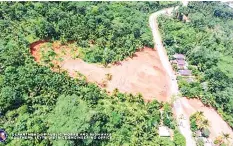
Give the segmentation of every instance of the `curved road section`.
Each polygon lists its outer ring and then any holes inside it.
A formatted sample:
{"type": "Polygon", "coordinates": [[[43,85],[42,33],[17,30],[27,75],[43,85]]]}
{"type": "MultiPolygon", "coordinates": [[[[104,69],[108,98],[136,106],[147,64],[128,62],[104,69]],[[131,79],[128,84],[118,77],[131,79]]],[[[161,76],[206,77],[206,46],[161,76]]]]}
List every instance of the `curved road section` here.
{"type": "MultiPolygon", "coordinates": [[[[173,10],[179,8],[177,7],[171,7],[173,8],[169,8],[158,11],[152,14],[149,19],[149,23],[152,30],[155,47],[157,51],[163,66],[166,71],[170,77],[171,87],[171,95],[178,96],[179,94],[178,85],[176,80],[176,76],[175,76],[168,58],[167,55],[166,51],[162,43],[161,37],[159,31],[157,20],[157,17],[162,14],[167,14],[167,15],[171,14],[173,10]]],[[[190,126],[189,121],[187,117],[184,117],[185,113],[183,109],[182,107],[181,109],[181,104],[179,99],[178,99],[174,101],[173,105],[177,121],[178,121],[178,127],[181,133],[186,139],[186,145],[189,146],[196,146],[194,139],[192,137],[192,133],[190,129],[190,126]]]]}

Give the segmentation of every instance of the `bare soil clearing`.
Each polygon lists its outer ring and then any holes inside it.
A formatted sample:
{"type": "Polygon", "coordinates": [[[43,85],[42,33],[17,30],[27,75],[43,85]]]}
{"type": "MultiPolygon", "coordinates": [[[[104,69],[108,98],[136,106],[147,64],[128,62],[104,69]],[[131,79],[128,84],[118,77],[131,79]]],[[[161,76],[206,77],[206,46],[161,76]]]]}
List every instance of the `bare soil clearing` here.
{"type": "MultiPolygon", "coordinates": [[[[87,81],[97,83],[100,87],[104,88],[111,93],[116,87],[120,92],[138,94],[136,93],[141,93],[146,101],[150,101],[154,99],[161,101],[168,101],[171,94],[170,89],[170,81],[169,77],[163,67],[156,51],[152,49],[144,47],[141,51],[135,53],[133,58],[128,58],[120,62],[115,65],[111,65],[107,68],[103,67],[102,65],[96,64],[87,63],[82,60],[78,58],[72,58],[71,55],[79,52],[71,52],[71,49],[67,46],[63,46],[58,42],[53,42],[52,47],[56,55],[55,59],[51,61],[54,65],[59,65],[61,69],[67,70],[71,76],[75,77],[76,73],[79,72],[87,77],[87,81]],[[111,80],[106,79],[107,74],[113,75],[112,76],[111,80]],[[103,87],[103,82],[106,84],[103,87]],[[65,48],[65,54],[63,53],[65,48]]],[[[31,44],[31,53],[37,62],[41,64],[41,49],[46,47],[47,42],[43,41],[39,41],[31,44]]]]}
{"type": "MultiPolygon", "coordinates": [[[[189,117],[193,114],[198,111],[203,111],[205,116],[210,122],[210,127],[209,129],[211,133],[210,134],[210,138],[213,140],[217,137],[223,134],[223,133],[227,133],[230,134],[230,137],[233,138],[233,132],[226,122],[225,122],[217,112],[217,111],[210,107],[205,107],[201,101],[197,99],[191,99],[183,98],[179,101],[181,101],[182,108],[185,110],[185,114],[189,117]]],[[[233,141],[231,138],[231,143],[233,143],[233,141]]]]}

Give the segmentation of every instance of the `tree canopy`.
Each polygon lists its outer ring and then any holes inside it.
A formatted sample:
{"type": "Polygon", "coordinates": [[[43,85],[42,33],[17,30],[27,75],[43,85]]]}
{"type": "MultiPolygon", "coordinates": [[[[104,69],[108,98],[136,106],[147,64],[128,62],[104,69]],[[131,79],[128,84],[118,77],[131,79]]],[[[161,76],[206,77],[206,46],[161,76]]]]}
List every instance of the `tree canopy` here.
{"type": "Polygon", "coordinates": [[[160,26],[163,37],[163,42],[167,49],[170,56],[176,53],[182,53],[186,55],[189,65],[196,66],[198,70],[194,70],[197,81],[193,83],[188,83],[183,80],[179,82],[180,87],[183,95],[192,98],[200,98],[204,104],[213,106],[218,109],[219,112],[233,129],[233,98],[232,94],[233,88],[233,65],[232,67],[233,60],[232,49],[233,43],[232,39],[233,29],[232,31],[233,23],[232,15],[233,13],[232,8],[225,4],[220,2],[189,2],[188,7],[180,7],[174,14],[173,18],[164,17],[160,17],[160,26]],[[183,15],[187,16],[190,22],[183,20],[183,15]]]}
{"type": "MultiPolygon", "coordinates": [[[[5,129],[9,135],[4,145],[20,145],[24,146],[33,145],[129,145],[149,145],[172,146],[181,142],[175,142],[168,138],[159,137],[158,132],[158,126],[165,115],[161,115],[159,110],[163,108],[165,105],[156,101],[148,103],[144,103],[141,95],[124,94],[120,93],[116,90],[110,95],[93,83],[87,83],[85,79],[72,78],[65,72],[56,73],[46,66],[42,66],[37,64],[30,53],[30,44],[35,41],[44,39],[49,41],[58,40],[64,43],[71,41],[76,42],[78,46],[82,47],[85,54],[85,60],[91,62],[107,63],[123,59],[128,56],[142,46],[152,46],[152,40],[151,33],[148,26],[148,13],[170,6],[177,4],[177,2],[0,2],[0,84],[0,102],[1,118],[0,127],[5,129]],[[27,133],[25,132],[34,133],[80,132],[91,133],[107,133],[111,134],[111,139],[95,140],[90,139],[68,140],[60,140],[40,139],[32,140],[14,139],[10,134],[17,133],[27,133]]],[[[175,129],[175,123],[172,118],[172,112],[168,105],[166,105],[166,115],[173,124],[171,128],[175,129]]],[[[177,139],[183,139],[178,136],[177,139]]]]}

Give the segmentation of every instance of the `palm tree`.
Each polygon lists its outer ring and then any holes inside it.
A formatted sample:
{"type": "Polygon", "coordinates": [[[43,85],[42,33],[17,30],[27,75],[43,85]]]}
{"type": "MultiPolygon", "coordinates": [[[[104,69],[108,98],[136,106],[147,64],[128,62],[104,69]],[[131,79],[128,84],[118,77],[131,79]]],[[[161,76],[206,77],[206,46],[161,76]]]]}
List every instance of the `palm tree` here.
{"type": "Polygon", "coordinates": [[[113,91],[112,95],[116,96],[119,92],[119,89],[117,88],[116,87],[113,91]]]}
{"type": "Polygon", "coordinates": [[[202,121],[203,120],[197,121],[197,128],[201,130],[202,130],[209,127],[210,126],[210,122],[206,119],[205,119],[202,121]]]}
{"type": "Polygon", "coordinates": [[[216,138],[214,141],[214,145],[215,144],[219,145],[223,143],[223,137],[221,136],[219,136],[217,137],[216,138]]]}
{"type": "Polygon", "coordinates": [[[198,129],[200,129],[200,125],[201,126],[204,119],[204,113],[201,111],[199,111],[194,114],[194,115],[196,123],[197,123],[198,129]]]}
{"type": "Polygon", "coordinates": [[[195,117],[197,121],[202,121],[204,118],[204,112],[203,111],[199,111],[194,114],[196,114],[195,117]]]}
{"type": "Polygon", "coordinates": [[[203,127],[203,128],[207,128],[211,125],[210,124],[209,120],[205,119],[205,121],[204,119],[202,123],[203,127]]]}
{"type": "Polygon", "coordinates": [[[135,97],[134,96],[132,93],[129,93],[128,97],[127,95],[127,98],[129,102],[133,102],[135,97]]]}
{"type": "Polygon", "coordinates": [[[106,75],[106,79],[109,81],[112,80],[112,74],[110,73],[106,73],[108,74],[104,74],[106,75]]]}
{"type": "Polygon", "coordinates": [[[143,103],[144,105],[144,102],[143,97],[141,93],[138,93],[134,98],[136,99],[134,100],[140,103],[143,103]]]}
{"type": "Polygon", "coordinates": [[[227,141],[229,144],[229,139],[231,139],[231,138],[229,133],[222,133],[222,135],[223,139],[227,141]]]}
{"type": "Polygon", "coordinates": [[[223,138],[223,139],[227,140],[231,138],[229,133],[224,133],[222,134],[223,138]]]}

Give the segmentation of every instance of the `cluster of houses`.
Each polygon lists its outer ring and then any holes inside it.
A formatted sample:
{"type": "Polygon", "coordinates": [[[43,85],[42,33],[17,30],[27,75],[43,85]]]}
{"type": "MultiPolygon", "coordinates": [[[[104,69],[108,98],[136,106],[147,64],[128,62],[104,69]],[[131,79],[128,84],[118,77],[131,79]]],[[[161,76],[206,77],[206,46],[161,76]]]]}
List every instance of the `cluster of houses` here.
{"type": "Polygon", "coordinates": [[[188,69],[188,64],[185,60],[185,56],[182,54],[175,54],[174,56],[173,54],[174,60],[171,61],[172,64],[176,64],[177,66],[178,71],[177,74],[181,76],[188,76],[186,77],[192,76],[192,71],[188,69]]]}
{"type": "MultiPolygon", "coordinates": [[[[174,60],[171,60],[171,63],[176,65],[177,67],[177,75],[184,77],[186,77],[187,81],[189,82],[193,82],[194,80],[193,76],[192,75],[192,71],[188,69],[188,64],[185,60],[185,55],[181,54],[174,54],[173,56],[174,60]]],[[[160,126],[159,129],[159,135],[162,137],[172,137],[173,133],[173,131],[166,126],[160,126]]]]}

